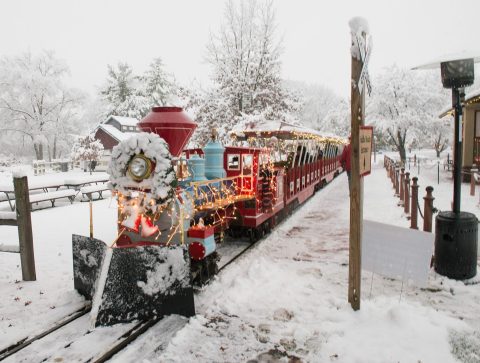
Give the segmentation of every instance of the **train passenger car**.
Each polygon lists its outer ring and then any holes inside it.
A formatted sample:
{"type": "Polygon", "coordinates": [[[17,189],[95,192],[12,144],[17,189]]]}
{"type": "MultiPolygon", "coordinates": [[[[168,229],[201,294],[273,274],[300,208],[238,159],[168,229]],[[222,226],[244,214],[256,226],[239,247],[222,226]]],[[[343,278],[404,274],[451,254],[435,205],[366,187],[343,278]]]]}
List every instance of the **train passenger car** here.
{"type": "Polygon", "coordinates": [[[242,175],[247,178],[246,184],[255,194],[255,198],[241,203],[237,203],[238,212],[241,220],[230,228],[236,228],[235,236],[239,234],[238,227],[247,232],[252,240],[256,240],[266,233],[287,215],[304,202],[341,172],[340,158],[345,142],[342,138],[331,136],[324,136],[316,131],[283,122],[270,122],[265,125],[257,125],[254,129],[231,132],[236,144],[249,144],[242,147],[227,147],[225,153],[225,167],[228,175],[242,175]],[[254,171],[250,178],[250,170],[254,171]]]}

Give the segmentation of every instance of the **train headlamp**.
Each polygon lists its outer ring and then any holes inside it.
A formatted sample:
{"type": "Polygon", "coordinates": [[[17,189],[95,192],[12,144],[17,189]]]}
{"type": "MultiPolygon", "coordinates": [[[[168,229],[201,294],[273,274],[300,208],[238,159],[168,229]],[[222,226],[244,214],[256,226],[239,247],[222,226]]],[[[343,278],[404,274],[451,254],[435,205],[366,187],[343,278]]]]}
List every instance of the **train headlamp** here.
{"type": "Polygon", "coordinates": [[[138,154],[133,157],[129,163],[128,168],[128,175],[135,181],[139,182],[147,178],[151,175],[152,167],[152,161],[143,154],[138,154]]]}

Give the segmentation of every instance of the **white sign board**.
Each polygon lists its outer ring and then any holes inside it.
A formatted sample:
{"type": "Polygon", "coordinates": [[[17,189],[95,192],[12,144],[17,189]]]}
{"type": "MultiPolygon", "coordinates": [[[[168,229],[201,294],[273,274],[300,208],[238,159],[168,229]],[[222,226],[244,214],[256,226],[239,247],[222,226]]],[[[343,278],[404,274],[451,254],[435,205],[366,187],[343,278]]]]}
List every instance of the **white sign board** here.
{"type": "Polygon", "coordinates": [[[360,161],[359,170],[360,176],[365,176],[371,173],[371,158],[373,139],[373,126],[360,126],[359,133],[360,148],[360,152],[359,163],[360,161]]]}
{"type": "Polygon", "coordinates": [[[434,234],[407,228],[403,228],[372,221],[364,220],[363,225],[362,252],[362,269],[364,269],[383,276],[410,282],[417,286],[424,287],[427,283],[434,242],[434,234]]]}

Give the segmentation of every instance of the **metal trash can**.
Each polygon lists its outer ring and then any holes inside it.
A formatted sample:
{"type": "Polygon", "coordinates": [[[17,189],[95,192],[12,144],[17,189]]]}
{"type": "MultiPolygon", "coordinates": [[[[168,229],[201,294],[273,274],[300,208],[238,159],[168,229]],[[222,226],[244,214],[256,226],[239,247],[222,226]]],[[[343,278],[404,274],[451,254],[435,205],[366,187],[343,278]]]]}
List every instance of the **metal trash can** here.
{"type": "Polygon", "coordinates": [[[434,267],[436,272],[450,278],[460,280],[472,278],[476,275],[477,269],[477,256],[478,242],[477,238],[478,228],[478,219],[474,214],[465,212],[456,213],[448,211],[439,213],[436,218],[435,239],[435,250],[434,267]]]}

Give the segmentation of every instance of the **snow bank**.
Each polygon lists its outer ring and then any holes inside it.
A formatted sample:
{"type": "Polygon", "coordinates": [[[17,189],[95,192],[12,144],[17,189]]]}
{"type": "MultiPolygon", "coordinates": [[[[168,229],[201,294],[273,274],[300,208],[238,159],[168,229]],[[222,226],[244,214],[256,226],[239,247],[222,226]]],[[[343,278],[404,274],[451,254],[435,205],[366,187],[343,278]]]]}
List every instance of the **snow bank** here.
{"type": "Polygon", "coordinates": [[[187,286],[186,281],[187,281],[186,277],[189,273],[188,268],[189,266],[184,262],[183,250],[179,248],[171,249],[166,248],[161,251],[160,257],[167,262],[165,263],[155,265],[155,269],[147,272],[147,281],[138,281],[137,285],[142,289],[145,294],[152,296],[158,294],[173,294],[176,290],[172,290],[172,286],[177,280],[181,283],[180,287],[184,288],[187,286]]]}

